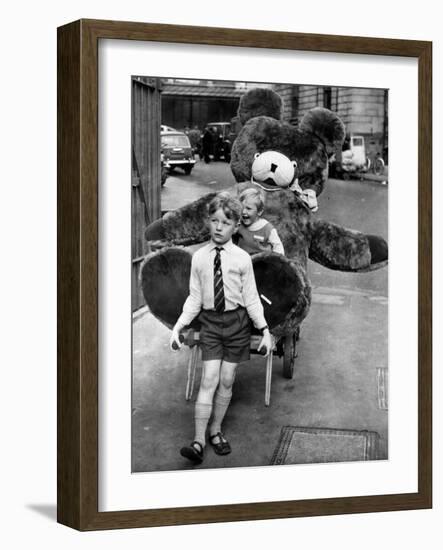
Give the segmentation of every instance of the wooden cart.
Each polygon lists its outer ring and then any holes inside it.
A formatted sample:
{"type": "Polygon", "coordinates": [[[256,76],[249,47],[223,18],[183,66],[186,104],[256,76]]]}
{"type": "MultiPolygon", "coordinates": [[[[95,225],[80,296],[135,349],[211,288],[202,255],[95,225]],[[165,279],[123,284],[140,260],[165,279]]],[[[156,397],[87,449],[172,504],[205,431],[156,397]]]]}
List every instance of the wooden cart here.
{"type": "MultiPolygon", "coordinates": [[[[299,328],[295,331],[277,339],[273,337],[273,350],[266,358],[265,406],[270,406],[270,400],[273,360],[273,356],[283,357],[283,375],[285,378],[292,379],[295,366],[295,360],[297,356],[296,345],[298,338],[299,328]]],[[[187,379],[185,395],[186,400],[190,400],[193,393],[197,366],[200,358],[200,336],[199,332],[193,329],[187,329],[182,333],[184,338],[183,343],[190,347],[190,354],[188,362],[187,375],[187,379]]],[[[252,354],[259,354],[257,350],[262,337],[258,334],[252,334],[250,349],[252,354]]]]}
{"type": "MultiPolygon", "coordinates": [[[[273,356],[283,357],[283,376],[289,379],[293,377],[296,354],[296,345],[299,333],[299,325],[308,310],[310,302],[310,288],[306,279],[302,276],[296,263],[279,254],[264,252],[253,256],[252,260],[258,292],[263,304],[264,314],[271,331],[279,336],[274,336],[273,352],[266,359],[265,405],[269,407],[270,397],[273,356]]],[[[192,255],[190,251],[178,246],[167,246],[162,241],[151,242],[152,252],[146,257],[140,271],[140,277],[145,300],[152,314],[169,328],[173,327],[182,312],[183,305],[189,293],[189,282],[192,255]]],[[[199,324],[198,320],[182,333],[184,337],[184,344],[191,348],[186,389],[186,400],[191,399],[193,391],[200,346],[199,324]]],[[[261,340],[261,335],[252,333],[250,349],[252,353],[258,353],[257,348],[261,340]]]]}

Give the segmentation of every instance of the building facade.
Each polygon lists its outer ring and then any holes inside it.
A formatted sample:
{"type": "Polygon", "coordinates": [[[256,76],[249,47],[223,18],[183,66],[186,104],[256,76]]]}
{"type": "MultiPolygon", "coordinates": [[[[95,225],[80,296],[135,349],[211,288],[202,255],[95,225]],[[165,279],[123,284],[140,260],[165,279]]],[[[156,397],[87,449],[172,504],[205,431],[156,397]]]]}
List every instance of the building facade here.
{"type": "Polygon", "coordinates": [[[358,135],[364,137],[367,154],[371,156],[379,154],[388,162],[388,90],[379,89],[286,84],[265,84],[261,83],[206,80],[164,79],[162,83],[162,123],[180,130],[195,128],[203,129],[209,122],[229,122],[236,116],[239,100],[246,91],[255,87],[268,87],[273,89],[282,97],[282,119],[287,122],[296,126],[305,113],[311,108],[319,106],[325,107],[337,113],[345,125],[347,134],[358,135]]]}
{"type": "Polygon", "coordinates": [[[247,90],[258,86],[263,87],[272,85],[259,83],[209,80],[169,79],[162,79],[162,124],[173,127],[179,130],[197,128],[202,131],[209,122],[229,122],[236,116],[240,98],[247,90]]]}
{"type": "Polygon", "coordinates": [[[385,162],[387,162],[388,146],[388,91],[383,89],[352,88],[346,87],[331,87],[285,84],[276,84],[272,87],[281,97],[283,101],[282,117],[285,121],[297,126],[299,121],[309,109],[319,106],[325,107],[337,113],[345,125],[347,134],[352,135],[358,135],[364,137],[367,154],[371,156],[377,154],[383,155],[385,162]]]}

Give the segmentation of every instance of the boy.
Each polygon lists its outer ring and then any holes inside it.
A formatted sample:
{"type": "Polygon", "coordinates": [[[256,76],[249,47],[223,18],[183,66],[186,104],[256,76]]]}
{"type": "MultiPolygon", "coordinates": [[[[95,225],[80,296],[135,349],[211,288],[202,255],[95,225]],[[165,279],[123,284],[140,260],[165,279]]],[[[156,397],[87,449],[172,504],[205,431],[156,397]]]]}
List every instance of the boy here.
{"type": "Polygon", "coordinates": [[[284,248],[276,230],[271,223],[261,217],[264,210],[264,196],[261,190],[256,188],[247,188],[238,196],[242,206],[242,213],[241,224],[238,231],[237,240],[237,245],[251,255],[257,253],[262,252],[267,250],[284,255],[284,248]]]}
{"type": "Polygon", "coordinates": [[[201,463],[204,456],[207,426],[212,412],[213,416],[209,431],[209,441],[217,455],[225,455],[231,453],[231,447],[221,430],[221,425],[232,396],[232,387],[238,362],[249,360],[250,338],[250,318],[263,335],[259,348],[265,347],[268,355],[272,348],[272,339],[263,314],[263,308],[258,295],[250,255],[232,243],[232,237],[238,228],[241,214],[241,203],[227,193],[220,193],[210,202],[208,222],[211,241],[193,254],[190,279],[190,293],[183,307],[183,311],[172,331],[170,345],[180,347],[179,334],[198,314],[201,325],[200,339],[203,367],[201,382],[195,406],[195,437],[191,444],[180,449],[180,454],[195,463],[201,463]]]}

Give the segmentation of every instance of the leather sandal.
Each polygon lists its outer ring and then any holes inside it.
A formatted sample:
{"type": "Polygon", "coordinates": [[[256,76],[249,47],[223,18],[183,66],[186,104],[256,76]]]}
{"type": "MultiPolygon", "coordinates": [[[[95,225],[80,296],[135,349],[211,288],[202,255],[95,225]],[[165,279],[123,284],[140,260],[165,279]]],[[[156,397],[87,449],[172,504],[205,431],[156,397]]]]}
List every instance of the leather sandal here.
{"type": "Polygon", "coordinates": [[[201,463],[203,461],[204,453],[204,449],[201,443],[197,441],[192,441],[189,446],[185,446],[180,449],[180,454],[184,457],[188,459],[197,464],[201,463]]]}
{"type": "Polygon", "coordinates": [[[231,447],[229,443],[222,433],[221,431],[216,434],[209,436],[209,442],[214,449],[214,452],[219,455],[226,455],[231,453],[231,447]],[[218,442],[214,442],[215,438],[219,438],[218,442]]]}

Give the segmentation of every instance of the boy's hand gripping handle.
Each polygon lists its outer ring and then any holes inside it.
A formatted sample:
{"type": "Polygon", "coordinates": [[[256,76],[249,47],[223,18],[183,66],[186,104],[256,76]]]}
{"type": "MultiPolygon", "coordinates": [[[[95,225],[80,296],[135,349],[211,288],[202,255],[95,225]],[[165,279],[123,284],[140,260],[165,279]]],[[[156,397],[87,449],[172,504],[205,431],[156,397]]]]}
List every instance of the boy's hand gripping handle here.
{"type": "MultiPolygon", "coordinates": [[[[179,347],[175,341],[172,344],[172,349],[176,351],[177,349],[178,351],[179,347]]],[[[179,340],[181,344],[184,342],[184,337],[181,333],[179,336],[179,340]]]]}

